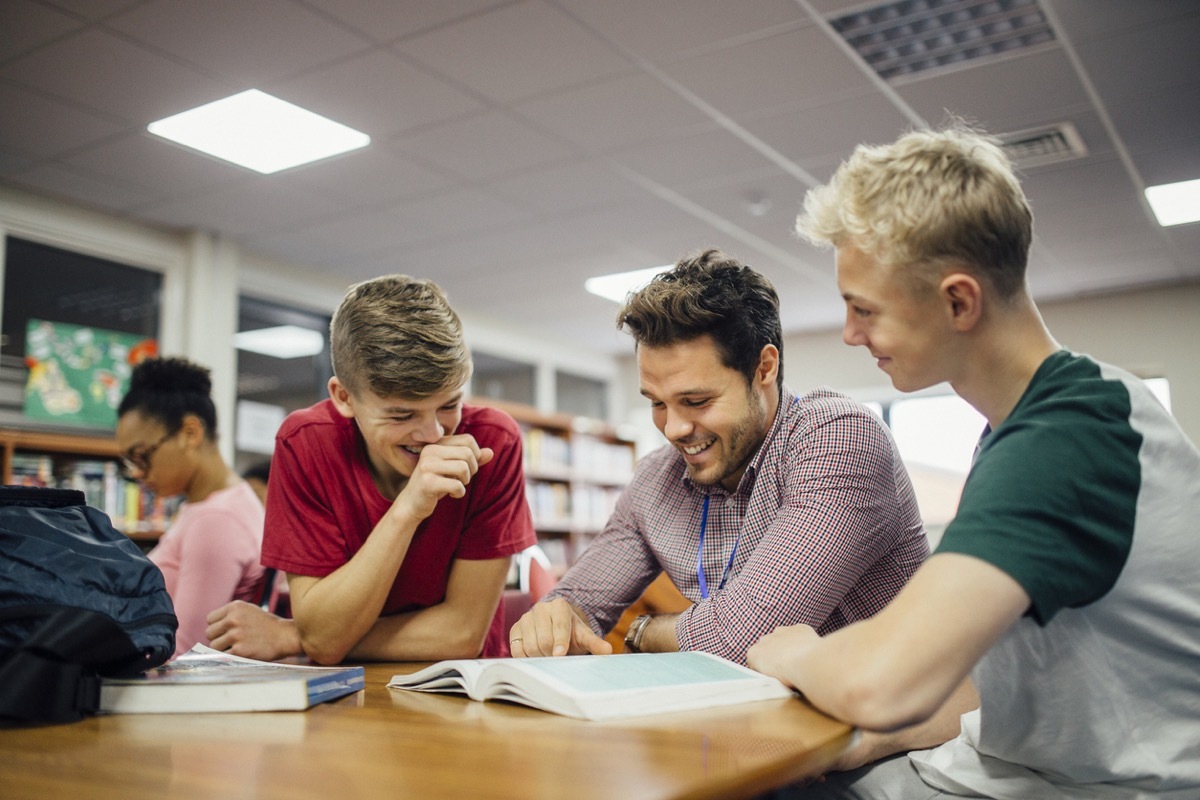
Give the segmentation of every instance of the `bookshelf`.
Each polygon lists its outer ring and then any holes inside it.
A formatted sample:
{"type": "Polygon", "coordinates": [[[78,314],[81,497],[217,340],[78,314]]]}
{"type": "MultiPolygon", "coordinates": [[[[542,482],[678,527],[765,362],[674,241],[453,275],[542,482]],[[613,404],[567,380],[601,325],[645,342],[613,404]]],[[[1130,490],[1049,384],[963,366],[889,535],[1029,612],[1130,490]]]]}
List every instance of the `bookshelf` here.
{"type": "Polygon", "coordinates": [[[114,441],[106,437],[6,428],[0,428],[0,476],[5,484],[77,489],[83,491],[87,504],[107,513],[117,528],[145,547],[151,546],[161,535],[170,516],[165,502],[120,475],[119,452],[114,441]]]}
{"type": "Polygon", "coordinates": [[[554,573],[561,574],[586,549],[592,537],[603,529],[622,489],[632,476],[635,459],[635,443],[621,437],[611,425],[598,421],[565,414],[546,414],[526,405],[487,398],[476,398],[470,404],[491,406],[509,413],[520,425],[523,433],[524,467],[527,495],[540,545],[550,559],[554,573]]]}

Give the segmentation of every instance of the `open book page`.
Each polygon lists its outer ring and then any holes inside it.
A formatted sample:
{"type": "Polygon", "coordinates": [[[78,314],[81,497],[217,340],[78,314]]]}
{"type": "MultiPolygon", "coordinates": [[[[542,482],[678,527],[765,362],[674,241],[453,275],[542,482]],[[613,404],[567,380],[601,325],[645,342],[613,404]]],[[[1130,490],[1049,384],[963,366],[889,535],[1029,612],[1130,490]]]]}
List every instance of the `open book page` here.
{"type": "Polygon", "coordinates": [[[484,659],[443,662],[407,676],[394,675],[389,687],[426,691],[461,692],[477,700],[492,699],[520,703],[564,715],[592,719],[655,713],[790,696],[790,690],[776,680],[707,653],[631,654],[530,659],[484,659]]]}
{"type": "MultiPolygon", "coordinates": [[[[485,668],[492,663],[504,663],[509,659],[457,659],[442,661],[407,675],[395,675],[389,683],[389,687],[434,692],[459,693],[473,696],[472,691],[478,683],[485,668]]],[[[486,699],[481,696],[474,699],[486,699]]]]}

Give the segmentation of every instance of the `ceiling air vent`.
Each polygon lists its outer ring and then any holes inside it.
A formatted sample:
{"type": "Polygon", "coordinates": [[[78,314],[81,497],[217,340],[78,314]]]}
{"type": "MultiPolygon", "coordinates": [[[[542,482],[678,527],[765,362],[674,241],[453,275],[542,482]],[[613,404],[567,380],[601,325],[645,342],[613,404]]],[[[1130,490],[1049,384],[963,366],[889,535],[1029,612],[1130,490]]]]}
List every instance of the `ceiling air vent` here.
{"type": "Polygon", "coordinates": [[[973,65],[982,60],[1011,55],[1053,43],[1056,36],[1035,0],[900,0],[831,19],[830,24],[882,79],[897,83],[930,70],[946,70],[973,65]]]}
{"type": "Polygon", "coordinates": [[[1055,125],[998,135],[1006,152],[1018,168],[1024,170],[1087,156],[1087,148],[1074,125],[1070,123],[1059,123],[1055,125]]]}

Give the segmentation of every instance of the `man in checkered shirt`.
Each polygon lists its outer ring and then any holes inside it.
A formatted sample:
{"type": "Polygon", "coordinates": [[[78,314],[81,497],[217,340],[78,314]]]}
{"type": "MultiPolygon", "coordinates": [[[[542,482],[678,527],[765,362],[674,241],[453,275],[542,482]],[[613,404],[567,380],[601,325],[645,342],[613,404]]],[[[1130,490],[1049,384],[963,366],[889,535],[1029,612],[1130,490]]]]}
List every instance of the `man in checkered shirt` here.
{"type": "Polygon", "coordinates": [[[511,628],[510,644],[514,657],[612,652],[603,636],[661,571],[695,604],[682,613],[639,617],[630,627],[626,649],[645,651],[703,650],[744,664],[749,646],[778,626],[805,623],[823,634],[868,617],[885,606],[930,553],[909,478],[886,426],[865,407],[824,387],[798,397],[783,383],[782,338],[777,295],[767,278],[715,249],[683,260],[630,297],[618,317],[618,327],[630,330],[636,342],[641,393],[650,401],[655,423],[669,443],[641,460],[606,527],[553,591],[511,628]]]}

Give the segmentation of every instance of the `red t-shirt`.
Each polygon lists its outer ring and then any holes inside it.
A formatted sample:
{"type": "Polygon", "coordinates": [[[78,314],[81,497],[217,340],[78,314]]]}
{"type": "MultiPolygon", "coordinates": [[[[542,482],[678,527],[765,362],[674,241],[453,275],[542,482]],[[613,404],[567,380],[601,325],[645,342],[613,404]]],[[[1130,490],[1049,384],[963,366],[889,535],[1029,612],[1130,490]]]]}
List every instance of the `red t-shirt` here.
{"type": "MultiPolygon", "coordinates": [[[[270,475],[261,563],[295,574],[322,578],[348,562],[392,504],[375,486],[366,459],[365,445],[354,420],[340,416],[329,399],[289,415],[278,432],[270,475]]],[[[510,556],[537,542],[526,499],[520,427],[509,415],[491,408],[464,406],[457,433],[472,434],[481,447],[492,447],[496,456],[471,479],[464,498],[442,498],[431,516],[419,525],[383,608],[383,616],[434,606],[444,600],[451,565],[455,559],[482,560],[510,556]]],[[[501,602],[491,625],[481,657],[501,657],[509,654],[501,602]]]]}

